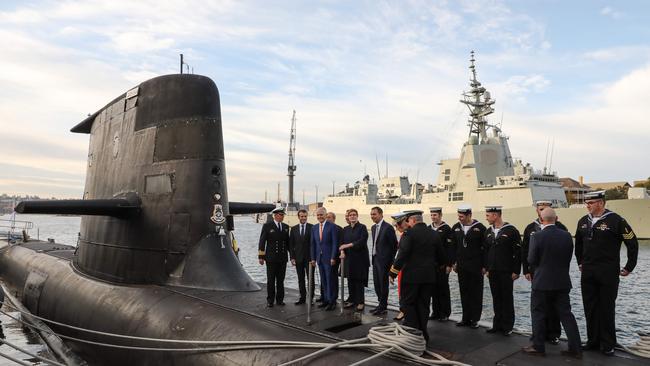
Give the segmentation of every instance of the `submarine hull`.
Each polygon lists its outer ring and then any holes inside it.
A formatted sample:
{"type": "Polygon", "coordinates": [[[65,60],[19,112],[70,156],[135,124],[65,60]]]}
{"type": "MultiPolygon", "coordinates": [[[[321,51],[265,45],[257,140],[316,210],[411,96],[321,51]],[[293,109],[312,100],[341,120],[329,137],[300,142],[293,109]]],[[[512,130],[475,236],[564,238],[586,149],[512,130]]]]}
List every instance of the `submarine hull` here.
{"type": "MultiPolygon", "coordinates": [[[[241,311],[197,295],[189,296],[171,287],[152,285],[147,286],[115,284],[94,279],[78,273],[67,257],[72,257],[72,250],[55,250],[51,251],[35,250],[19,244],[5,249],[0,258],[0,267],[2,279],[32,313],[48,319],[82,328],[130,336],[169,339],[235,341],[271,340],[294,341],[335,342],[335,337],[241,311]]],[[[133,350],[89,344],[75,341],[67,341],[73,350],[93,365],[270,365],[292,360],[314,351],[306,349],[258,349],[222,352],[174,352],[133,350]]],[[[57,333],[90,341],[124,346],[153,347],[184,347],[179,345],[121,339],[79,331],[59,326],[51,325],[57,333]]],[[[348,364],[373,355],[363,351],[348,350],[327,353],[308,362],[315,364],[330,364],[336,361],[348,364]]],[[[382,364],[392,363],[390,359],[381,358],[382,364]]]]}

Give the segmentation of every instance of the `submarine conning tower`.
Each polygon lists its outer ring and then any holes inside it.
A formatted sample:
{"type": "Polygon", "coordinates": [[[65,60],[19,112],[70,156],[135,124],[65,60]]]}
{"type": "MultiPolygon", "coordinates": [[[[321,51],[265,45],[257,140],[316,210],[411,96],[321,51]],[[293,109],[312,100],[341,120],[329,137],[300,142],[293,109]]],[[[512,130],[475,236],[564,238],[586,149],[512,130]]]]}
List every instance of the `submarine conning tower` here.
{"type": "MultiPolygon", "coordinates": [[[[220,105],[218,89],[212,80],[204,76],[177,74],[157,77],[144,82],[123,94],[73,128],[72,132],[90,134],[87,173],[83,200],[59,201],[58,209],[47,212],[60,212],[62,206],[80,206],[69,211],[82,214],[80,235],[72,265],[80,272],[105,281],[129,284],[161,284],[231,291],[253,291],[261,289],[243,269],[232,249],[226,218],[230,213],[228,201],[220,105]],[[105,208],[102,202],[113,202],[113,211],[90,212],[78,209],[96,203],[105,208]]],[[[32,212],[48,211],[36,209],[32,212]]]]}

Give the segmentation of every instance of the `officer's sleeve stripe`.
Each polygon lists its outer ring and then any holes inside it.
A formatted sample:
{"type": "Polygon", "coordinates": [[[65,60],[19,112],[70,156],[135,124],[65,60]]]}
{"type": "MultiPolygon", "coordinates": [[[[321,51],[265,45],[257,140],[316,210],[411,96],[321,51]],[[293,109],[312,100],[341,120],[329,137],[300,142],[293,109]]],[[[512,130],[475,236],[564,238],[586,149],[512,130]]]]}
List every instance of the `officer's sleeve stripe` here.
{"type": "Polygon", "coordinates": [[[630,232],[626,234],[623,234],[623,238],[626,240],[629,240],[635,237],[635,235],[633,231],[630,232]]]}
{"type": "Polygon", "coordinates": [[[395,274],[399,274],[399,270],[398,270],[393,266],[391,266],[390,271],[391,272],[395,274]]]}
{"type": "Polygon", "coordinates": [[[258,255],[265,255],[265,251],[260,250],[258,253],[258,255]]]}

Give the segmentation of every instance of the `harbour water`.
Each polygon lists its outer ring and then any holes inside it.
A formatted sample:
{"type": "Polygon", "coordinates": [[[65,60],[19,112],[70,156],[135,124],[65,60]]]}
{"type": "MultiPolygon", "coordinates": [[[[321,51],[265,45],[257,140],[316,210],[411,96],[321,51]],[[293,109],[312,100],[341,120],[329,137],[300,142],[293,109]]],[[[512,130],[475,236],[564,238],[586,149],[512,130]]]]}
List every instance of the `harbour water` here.
{"type": "MultiPolygon", "coordinates": [[[[650,332],[650,318],[647,314],[650,304],[650,281],[650,240],[640,241],[640,250],[638,264],[634,272],[629,276],[621,280],[617,302],[617,331],[619,344],[628,345],[636,343],[638,339],[637,332],[650,332]]],[[[76,245],[80,221],[80,217],[68,216],[34,215],[18,215],[16,219],[34,222],[34,227],[29,234],[34,238],[39,237],[41,241],[51,237],[58,243],[76,245]]],[[[261,224],[255,223],[251,217],[236,217],[235,222],[235,234],[240,250],[239,258],[242,264],[255,281],[266,282],[265,267],[258,264],[257,248],[261,224]]],[[[514,290],[516,318],[515,328],[528,333],[531,329],[530,318],[530,284],[523,277],[515,281],[514,290]]],[[[574,288],[571,293],[572,309],[577,319],[583,340],[586,336],[584,315],[580,293],[579,272],[574,260],[570,269],[574,288]]],[[[25,334],[20,326],[3,315],[2,320],[9,341],[25,340],[25,334]]],[[[452,318],[457,318],[461,313],[457,276],[452,272],[450,279],[452,302],[452,318]]],[[[486,279],[484,289],[483,324],[488,325],[493,316],[490,292],[486,279]]],[[[285,283],[286,287],[297,288],[296,274],[289,262],[285,283]]],[[[371,281],[366,291],[367,301],[376,301],[371,281]]],[[[391,286],[389,302],[393,305],[397,304],[396,288],[391,286]]],[[[621,255],[623,264],[626,258],[626,251],[624,245],[621,255]]],[[[39,351],[40,346],[33,344],[31,350],[39,351]]],[[[286,301],[292,306],[293,299],[287,297],[286,301]]],[[[0,216],[0,219],[6,219],[10,216],[0,216]]],[[[7,346],[3,346],[5,352],[8,352],[7,346]]],[[[29,342],[33,343],[33,338],[28,338],[29,342]]]]}

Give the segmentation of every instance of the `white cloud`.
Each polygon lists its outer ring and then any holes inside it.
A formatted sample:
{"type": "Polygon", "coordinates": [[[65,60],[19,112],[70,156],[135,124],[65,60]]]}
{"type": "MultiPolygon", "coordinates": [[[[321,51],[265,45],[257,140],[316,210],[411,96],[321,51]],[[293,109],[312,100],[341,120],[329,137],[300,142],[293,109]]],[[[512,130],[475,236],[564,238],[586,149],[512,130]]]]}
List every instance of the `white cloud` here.
{"type": "Polygon", "coordinates": [[[601,15],[610,17],[614,19],[619,19],[623,17],[623,13],[612,8],[612,7],[607,6],[602,8],[601,7],[600,13],[601,15]]]}

